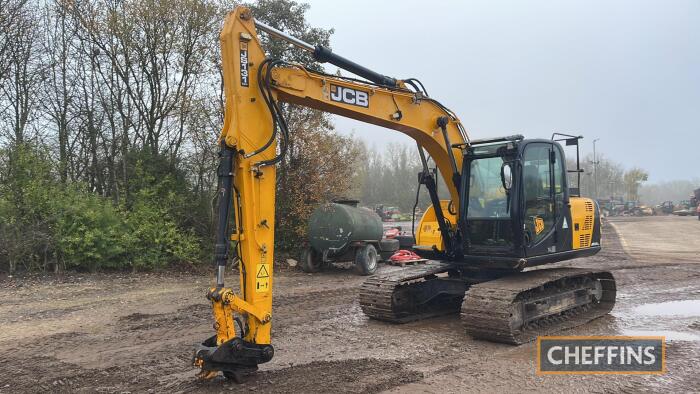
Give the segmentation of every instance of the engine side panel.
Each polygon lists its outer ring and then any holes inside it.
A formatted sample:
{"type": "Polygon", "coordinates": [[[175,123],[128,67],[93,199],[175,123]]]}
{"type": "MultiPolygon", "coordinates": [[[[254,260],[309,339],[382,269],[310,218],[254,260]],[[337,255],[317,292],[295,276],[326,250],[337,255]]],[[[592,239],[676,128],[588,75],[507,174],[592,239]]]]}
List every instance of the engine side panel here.
{"type": "Polygon", "coordinates": [[[576,250],[600,245],[600,218],[596,204],[592,199],[580,197],[570,197],[571,212],[572,240],[572,248],[576,250]]]}
{"type": "MultiPolygon", "coordinates": [[[[440,251],[444,251],[444,245],[435,212],[434,208],[431,204],[426,210],[416,228],[416,232],[415,236],[416,240],[416,246],[421,249],[430,250],[434,247],[440,251]]],[[[449,211],[449,200],[441,200],[441,207],[446,219],[452,223],[456,223],[456,215],[449,211]]]]}

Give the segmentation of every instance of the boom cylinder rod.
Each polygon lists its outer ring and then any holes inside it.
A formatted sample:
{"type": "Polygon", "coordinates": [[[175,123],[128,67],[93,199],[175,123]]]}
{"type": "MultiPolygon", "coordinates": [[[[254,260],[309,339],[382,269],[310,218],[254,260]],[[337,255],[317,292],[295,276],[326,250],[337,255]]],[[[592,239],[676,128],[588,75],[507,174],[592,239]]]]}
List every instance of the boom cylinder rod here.
{"type": "Polygon", "coordinates": [[[277,38],[279,38],[289,42],[298,47],[312,53],[315,51],[315,47],[312,45],[287,34],[284,32],[257,20],[255,20],[256,27],[277,38]]]}
{"type": "Polygon", "coordinates": [[[314,59],[322,63],[330,63],[340,68],[380,85],[392,87],[398,87],[398,82],[396,79],[380,74],[341,56],[333,53],[331,49],[320,45],[315,47],[310,44],[298,39],[264,23],[256,20],[255,24],[257,28],[264,31],[274,37],[282,39],[296,46],[313,54],[314,59]]]}

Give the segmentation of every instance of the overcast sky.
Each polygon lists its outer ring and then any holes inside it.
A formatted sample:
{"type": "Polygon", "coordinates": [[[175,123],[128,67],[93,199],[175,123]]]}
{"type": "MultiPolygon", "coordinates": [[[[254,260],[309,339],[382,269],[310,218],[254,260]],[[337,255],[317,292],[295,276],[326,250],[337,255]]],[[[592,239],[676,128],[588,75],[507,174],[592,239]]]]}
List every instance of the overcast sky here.
{"type": "MultiPolygon", "coordinates": [[[[335,52],[377,71],[398,78],[417,77],[425,84],[430,94],[455,111],[473,138],[521,133],[528,137],[550,137],[553,130],[585,135],[584,149],[591,152],[593,139],[599,138],[596,150],[628,167],[639,166],[650,171],[650,181],[693,178],[700,175],[700,0],[556,1],[406,1],[358,0],[348,1],[302,0],[312,5],[306,17],[313,26],[336,29],[330,41],[335,52]]],[[[338,117],[335,124],[340,132],[353,132],[379,149],[394,141],[411,143],[410,139],[397,132],[338,117]]]]}

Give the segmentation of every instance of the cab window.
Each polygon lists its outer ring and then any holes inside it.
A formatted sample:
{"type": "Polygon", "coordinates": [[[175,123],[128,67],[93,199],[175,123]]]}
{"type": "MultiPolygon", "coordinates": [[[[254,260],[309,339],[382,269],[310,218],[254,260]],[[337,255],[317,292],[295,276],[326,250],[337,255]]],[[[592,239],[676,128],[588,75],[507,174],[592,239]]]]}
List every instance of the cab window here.
{"type": "Polygon", "coordinates": [[[510,216],[506,192],[502,184],[501,171],[503,160],[501,157],[492,157],[473,160],[470,165],[469,200],[467,218],[504,218],[510,216]]]}
{"type": "Polygon", "coordinates": [[[553,187],[557,187],[563,192],[562,184],[553,185],[552,168],[550,164],[550,153],[552,149],[551,144],[536,143],[527,145],[523,157],[523,193],[525,209],[525,227],[530,244],[538,243],[549,233],[554,225],[554,198],[553,187]]]}
{"type": "Polygon", "coordinates": [[[565,172],[565,163],[563,159],[561,151],[558,149],[553,149],[555,156],[555,162],[553,163],[554,175],[554,190],[556,206],[556,213],[563,211],[564,207],[564,199],[565,195],[564,193],[568,186],[566,183],[565,172]]]}

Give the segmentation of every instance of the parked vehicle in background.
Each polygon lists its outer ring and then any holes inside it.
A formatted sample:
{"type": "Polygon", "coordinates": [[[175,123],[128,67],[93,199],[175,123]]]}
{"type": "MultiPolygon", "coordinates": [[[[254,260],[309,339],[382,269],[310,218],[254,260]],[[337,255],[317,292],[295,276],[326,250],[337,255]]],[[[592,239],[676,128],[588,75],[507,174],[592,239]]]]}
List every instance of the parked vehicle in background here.
{"type": "Polygon", "coordinates": [[[633,209],[632,214],[634,216],[652,216],[654,215],[654,211],[652,207],[645,205],[639,205],[633,209]]]}
{"type": "Polygon", "coordinates": [[[375,273],[380,260],[385,260],[399,248],[399,240],[383,239],[383,227],[380,217],[370,209],[357,206],[358,200],[336,200],[335,202],[324,204],[316,208],[309,219],[308,228],[309,246],[303,250],[300,259],[300,266],[304,272],[316,272],[332,262],[353,261],[357,272],[362,275],[371,275],[375,273]]]}
{"type": "Polygon", "coordinates": [[[651,216],[657,214],[656,208],[645,205],[641,205],[638,201],[626,201],[621,197],[612,197],[608,199],[599,199],[598,202],[601,212],[605,216],[651,216]]]}
{"type": "Polygon", "coordinates": [[[698,210],[698,206],[700,203],[700,188],[693,190],[693,195],[691,195],[689,200],[684,200],[680,202],[674,211],[673,214],[680,216],[700,215],[700,210],[698,210]]]}
{"type": "Polygon", "coordinates": [[[638,201],[628,201],[624,203],[624,209],[622,213],[625,216],[640,216],[642,215],[638,213],[638,201]]]}
{"type": "Polygon", "coordinates": [[[611,197],[607,199],[598,199],[598,204],[600,208],[601,212],[603,216],[618,216],[622,214],[625,209],[624,201],[622,197],[611,197]]]}
{"type": "Polygon", "coordinates": [[[700,188],[696,189],[695,189],[693,193],[693,196],[691,196],[690,203],[692,206],[697,207],[700,203],[700,188]]]}
{"type": "Polygon", "coordinates": [[[672,214],[679,216],[690,216],[698,214],[696,209],[697,205],[692,205],[690,200],[683,200],[678,203],[674,210],[672,214]]]}
{"type": "Polygon", "coordinates": [[[374,210],[376,214],[380,217],[383,222],[389,222],[402,220],[401,215],[400,208],[393,206],[386,207],[380,204],[375,206],[374,210]]]}
{"type": "Polygon", "coordinates": [[[654,208],[654,214],[657,215],[668,215],[673,213],[674,209],[674,205],[672,201],[665,201],[660,204],[656,205],[654,208]]]}

